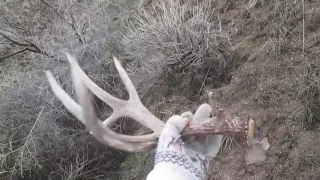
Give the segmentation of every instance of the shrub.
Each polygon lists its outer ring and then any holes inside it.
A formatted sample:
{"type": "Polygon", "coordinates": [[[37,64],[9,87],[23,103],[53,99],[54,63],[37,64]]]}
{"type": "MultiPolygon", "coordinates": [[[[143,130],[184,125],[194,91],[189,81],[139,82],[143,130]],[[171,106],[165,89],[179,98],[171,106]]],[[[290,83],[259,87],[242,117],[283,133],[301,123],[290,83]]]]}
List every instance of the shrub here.
{"type": "Polygon", "coordinates": [[[211,72],[213,77],[218,77],[225,72],[227,65],[227,57],[232,49],[228,37],[219,26],[219,22],[211,5],[210,1],[205,1],[196,3],[192,1],[182,1],[174,0],[162,1],[158,0],[152,2],[150,6],[139,11],[128,24],[122,40],[130,67],[129,72],[133,74],[134,78],[131,78],[138,84],[141,89],[148,88],[150,84],[154,83],[157,78],[165,72],[169,72],[177,75],[182,74],[199,74],[203,80],[208,72],[203,72],[204,69],[211,72]]]}
{"type": "MultiPolygon", "coordinates": [[[[71,116],[52,93],[45,75],[46,70],[52,71],[62,86],[69,94],[74,95],[72,87],[69,66],[65,58],[64,50],[70,50],[77,54],[80,64],[93,81],[109,92],[119,97],[123,98],[122,88],[116,71],[112,64],[110,51],[117,51],[113,39],[113,34],[108,32],[110,22],[108,16],[107,3],[100,1],[89,2],[65,1],[26,1],[24,6],[18,6],[16,0],[12,0],[0,5],[6,7],[0,11],[4,14],[0,19],[1,27],[0,36],[4,50],[0,55],[6,67],[16,64],[15,68],[8,70],[4,69],[7,73],[4,78],[13,80],[7,83],[8,87],[1,86],[0,102],[0,108],[0,179],[15,179],[21,177],[33,179],[84,179],[100,177],[117,177],[117,174],[111,173],[118,167],[125,156],[123,152],[113,150],[106,147],[93,138],[81,123],[71,116]],[[35,48],[40,50],[35,52],[29,50],[15,54],[25,47],[35,48]]],[[[106,117],[110,111],[107,106],[95,100],[100,117],[106,117]]]]}

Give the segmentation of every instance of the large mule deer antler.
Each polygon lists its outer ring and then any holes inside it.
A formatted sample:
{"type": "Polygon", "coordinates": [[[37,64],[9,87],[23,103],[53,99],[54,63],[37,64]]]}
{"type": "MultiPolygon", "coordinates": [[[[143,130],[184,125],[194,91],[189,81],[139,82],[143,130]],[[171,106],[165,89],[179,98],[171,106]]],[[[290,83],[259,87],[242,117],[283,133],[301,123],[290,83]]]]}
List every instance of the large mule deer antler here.
{"type": "MultiPolygon", "coordinates": [[[[91,80],[80,67],[77,60],[73,55],[66,53],[69,62],[71,66],[71,72],[75,90],[78,99],[78,103],[73,100],[59,85],[49,70],[46,74],[50,85],[55,95],[72,114],[87,127],[95,138],[102,143],[114,148],[127,151],[144,151],[148,150],[156,145],[157,139],[160,135],[164,127],[165,123],[153,115],[142,103],[134,86],[118,59],[114,57],[114,63],[125,86],[129,94],[129,100],[125,101],[117,98],[102,89],[91,80]],[[147,127],[153,131],[152,134],[137,136],[132,136],[120,134],[113,131],[109,128],[115,121],[122,117],[128,117],[147,127]],[[109,118],[102,122],[96,116],[92,102],[91,92],[110,106],[113,110],[113,112],[109,118]]],[[[199,126],[187,127],[182,134],[187,135],[216,134],[226,134],[231,133],[242,136],[246,136],[252,132],[250,129],[248,132],[248,126],[246,122],[236,122],[223,119],[215,123],[209,122],[199,126]]]]}

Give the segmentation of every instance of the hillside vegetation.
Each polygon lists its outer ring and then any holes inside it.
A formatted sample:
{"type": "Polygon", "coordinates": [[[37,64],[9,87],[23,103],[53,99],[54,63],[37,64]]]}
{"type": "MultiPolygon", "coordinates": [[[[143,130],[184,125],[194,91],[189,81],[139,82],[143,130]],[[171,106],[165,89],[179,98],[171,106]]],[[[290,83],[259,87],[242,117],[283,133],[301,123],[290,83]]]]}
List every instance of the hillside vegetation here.
{"type": "MultiPolygon", "coordinates": [[[[84,126],[67,111],[52,93],[45,75],[46,70],[51,70],[65,90],[74,97],[69,67],[64,52],[71,51],[75,53],[81,66],[91,79],[105,90],[119,98],[126,99],[128,95],[120,80],[112,61],[113,54],[120,59],[137,89],[142,101],[151,112],[165,121],[171,115],[188,110],[194,111],[200,104],[207,101],[206,92],[213,91],[215,103],[227,109],[232,115],[240,116],[244,120],[251,118],[257,123],[258,138],[268,137],[271,145],[266,161],[259,165],[245,166],[243,158],[245,151],[242,141],[227,137],[218,156],[212,163],[212,169],[206,179],[320,179],[320,172],[320,40],[320,2],[313,0],[308,1],[298,0],[193,0],[189,1],[169,0],[112,0],[108,1],[62,0],[51,1],[41,0],[3,0],[0,5],[0,179],[144,179],[153,167],[153,152],[143,153],[127,153],[104,146],[91,136],[84,126]]],[[[136,134],[145,132],[144,128],[125,118],[118,121],[111,129],[128,134],[136,134]]],[[[94,101],[99,118],[104,119],[110,115],[111,109],[95,97],[94,101]]]]}

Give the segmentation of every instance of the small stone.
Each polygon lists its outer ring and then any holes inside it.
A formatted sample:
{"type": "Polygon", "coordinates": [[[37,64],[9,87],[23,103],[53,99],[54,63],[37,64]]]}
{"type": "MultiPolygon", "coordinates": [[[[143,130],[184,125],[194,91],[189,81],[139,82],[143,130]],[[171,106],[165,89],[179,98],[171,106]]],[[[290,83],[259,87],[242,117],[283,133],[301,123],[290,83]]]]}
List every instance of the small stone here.
{"type": "Polygon", "coordinates": [[[254,173],[255,167],[254,165],[251,165],[246,167],[246,172],[252,173],[253,171],[254,173]]]}
{"type": "Polygon", "coordinates": [[[256,59],[256,55],[258,54],[255,53],[253,54],[252,54],[248,57],[247,61],[252,61],[256,59]]]}
{"type": "Polygon", "coordinates": [[[245,174],[246,170],[245,168],[243,169],[238,172],[238,176],[241,176],[245,174]]]}

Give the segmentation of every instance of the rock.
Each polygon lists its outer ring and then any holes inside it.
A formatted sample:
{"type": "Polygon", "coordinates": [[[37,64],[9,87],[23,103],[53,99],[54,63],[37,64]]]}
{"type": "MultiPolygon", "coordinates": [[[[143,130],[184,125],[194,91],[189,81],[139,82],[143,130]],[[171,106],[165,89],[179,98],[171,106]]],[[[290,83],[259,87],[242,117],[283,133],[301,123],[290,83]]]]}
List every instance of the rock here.
{"type": "Polygon", "coordinates": [[[245,168],[243,169],[238,172],[238,176],[241,176],[245,174],[246,170],[245,168]]]}
{"type": "Polygon", "coordinates": [[[262,162],[266,160],[267,154],[266,154],[268,150],[270,147],[270,143],[268,142],[268,138],[264,138],[260,141],[259,141],[255,139],[253,145],[248,149],[246,151],[244,159],[245,159],[245,163],[248,167],[248,165],[253,165],[253,164],[257,165],[262,163],[262,162]]]}
{"type": "Polygon", "coordinates": [[[253,165],[248,165],[250,166],[246,167],[245,171],[249,173],[253,173],[255,170],[255,166],[253,165]]]}

